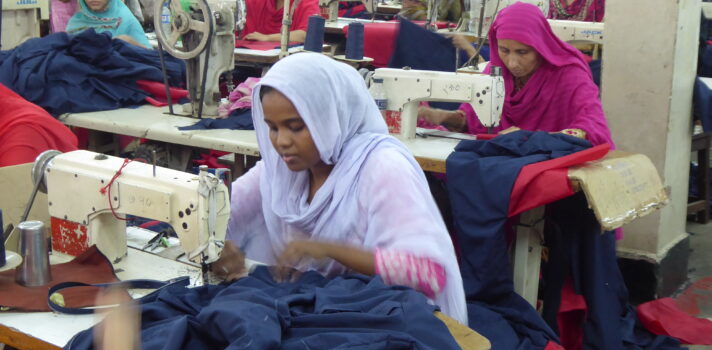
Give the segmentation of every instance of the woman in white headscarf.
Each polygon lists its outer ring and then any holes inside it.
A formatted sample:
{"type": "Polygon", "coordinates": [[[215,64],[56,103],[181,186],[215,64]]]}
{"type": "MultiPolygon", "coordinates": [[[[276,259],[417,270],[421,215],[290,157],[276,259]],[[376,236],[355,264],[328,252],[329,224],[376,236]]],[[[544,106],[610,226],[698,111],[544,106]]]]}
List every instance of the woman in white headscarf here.
{"type": "MultiPolygon", "coordinates": [[[[320,54],[300,53],[281,60],[270,69],[253,91],[253,118],[262,159],[254,168],[233,183],[231,219],[227,238],[240,247],[248,258],[272,265],[285,265],[302,271],[315,270],[327,276],[353,271],[370,275],[378,274],[389,284],[408,285],[422,292],[445,313],[467,325],[467,316],[462,282],[453,246],[442,219],[429,191],[424,175],[408,150],[396,139],[388,135],[387,128],[361,76],[352,68],[320,54]]],[[[229,243],[224,252],[236,251],[229,243]]]]}

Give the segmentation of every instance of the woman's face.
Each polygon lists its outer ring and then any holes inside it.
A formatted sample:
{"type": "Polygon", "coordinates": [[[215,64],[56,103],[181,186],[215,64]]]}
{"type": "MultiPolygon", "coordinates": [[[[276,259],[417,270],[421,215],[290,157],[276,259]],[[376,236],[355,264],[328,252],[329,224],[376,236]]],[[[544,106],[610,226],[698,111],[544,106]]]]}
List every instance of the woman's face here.
{"type": "Polygon", "coordinates": [[[290,170],[295,171],[300,171],[314,168],[316,166],[322,164],[318,150],[305,123],[289,99],[277,90],[272,90],[264,95],[262,99],[262,104],[264,112],[264,120],[269,128],[269,137],[272,144],[275,149],[290,170]]]}
{"type": "Polygon", "coordinates": [[[109,0],[85,0],[85,2],[88,8],[93,12],[104,12],[106,9],[109,0]]]}
{"type": "Polygon", "coordinates": [[[506,67],[514,77],[521,78],[529,76],[537,70],[541,62],[540,55],[531,47],[515,40],[505,39],[498,39],[498,53],[500,58],[504,63],[506,67]]]}

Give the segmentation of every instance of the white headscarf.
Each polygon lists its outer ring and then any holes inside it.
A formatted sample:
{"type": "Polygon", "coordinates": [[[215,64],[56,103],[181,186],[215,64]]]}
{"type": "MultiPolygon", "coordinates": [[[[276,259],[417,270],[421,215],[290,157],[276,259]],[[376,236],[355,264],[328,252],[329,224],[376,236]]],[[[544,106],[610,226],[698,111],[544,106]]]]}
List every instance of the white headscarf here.
{"type": "MultiPolygon", "coordinates": [[[[347,243],[359,236],[361,248],[371,250],[378,248],[395,250],[429,258],[442,265],[448,275],[445,289],[435,300],[445,313],[467,324],[463,287],[452,243],[428,189],[428,185],[420,167],[404,145],[388,134],[387,127],[362,78],[352,67],[316,53],[300,53],[281,60],[272,67],[252,92],[253,119],[262,157],[259,189],[267,234],[268,242],[258,244],[260,250],[270,249],[276,257],[292,239],[306,239],[347,243]],[[424,212],[433,213],[433,219],[428,221],[428,227],[417,230],[403,229],[418,233],[417,239],[403,239],[408,236],[396,228],[379,228],[376,222],[371,223],[368,232],[353,232],[354,222],[369,220],[369,217],[354,217],[357,213],[359,189],[364,189],[367,176],[362,170],[370,155],[385,149],[411,168],[402,169],[402,176],[409,176],[414,185],[407,190],[424,200],[412,204],[424,212]],[[309,175],[308,170],[296,172],[290,170],[271,144],[260,97],[261,86],[270,86],[290,100],[305,123],[324,163],[335,165],[327,179],[308,204],[309,175]]],[[[328,273],[339,269],[333,261],[327,267],[316,263],[298,268],[319,270],[328,273]]],[[[395,211],[409,211],[406,206],[395,211]]],[[[241,224],[236,222],[230,227],[236,227],[241,224]]],[[[245,223],[253,229],[254,224],[245,223]]],[[[249,258],[251,253],[248,249],[246,253],[249,258]]]]}

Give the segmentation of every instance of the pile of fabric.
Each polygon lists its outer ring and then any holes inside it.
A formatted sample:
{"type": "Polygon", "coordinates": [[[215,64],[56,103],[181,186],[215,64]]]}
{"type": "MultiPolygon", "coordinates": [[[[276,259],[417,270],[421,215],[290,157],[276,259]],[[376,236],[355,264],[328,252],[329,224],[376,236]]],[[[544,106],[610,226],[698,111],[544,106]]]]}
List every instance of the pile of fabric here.
{"type": "MultiPolygon", "coordinates": [[[[0,82],[29,101],[42,107],[54,116],[70,112],[84,112],[108,110],[143,104],[148,94],[137,86],[136,81],[141,80],[164,82],[158,52],[129,44],[121,40],[115,40],[107,33],[97,34],[92,28],[73,36],[63,33],[56,33],[40,38],[31,39],[11,50],[0,52],[0,82]]],[[[185,65],[182,60],[174,58],[166,53],[166,69],[170,84],[177,86],[185,83],[185,65]]]]}

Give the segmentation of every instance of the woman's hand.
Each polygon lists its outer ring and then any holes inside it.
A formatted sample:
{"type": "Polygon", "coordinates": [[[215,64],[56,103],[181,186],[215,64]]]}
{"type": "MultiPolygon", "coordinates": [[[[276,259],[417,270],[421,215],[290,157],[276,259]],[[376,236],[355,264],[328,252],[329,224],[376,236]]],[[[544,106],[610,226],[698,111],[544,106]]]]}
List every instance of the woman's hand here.
{"type": "Polygon", "coordinates": [[[262,41],[269,41],[267,35],[257,32],[253,32],[248,34],[243,38],[247,40],[262,41]]]}
{"type": "Polygon", "coordinates": [[[99,308],[97,313],[105,315],[103,322],[99,323],[94,329],[94,338],[95,348],[106,350],[131,350],[140,348],[140,323],[141,316],[139,312],[140,308],[135,307],[132,300],[126,292],[126,291],[117,287],[100,291],[96,300],[96,305],[119,305],[111,308],[99,308]]]}
{"type": "Polygon", "coordinates": [[[497,133],[500,135],[502,135],[517,131],[521,130],[521,129],[515,126],[513,126],[499,132],[497,133]]]}
{"type": "Polygon", "coordinates": [[[468,54],[468,58],[470,58],[474,56],[476,52],[476,50],[472,45],[471,43],[465,36],[461,35],[453,35],[452,38],[452,43],[455,48],[463,50],[468,54]]]}
{"type": "Polygon", "coordinates": [[[211,264],[211,272],[220,278],[222,278],[226,281],[233,281],[245,276],[247,272],[245,265],[245,255],[229,240],[225,242],[225,246],[221,252],[220,257],[217,261],[211,264]]]}
{"type": "Polygon", "coordinates": [[[289,243],[281,255],[277,258],[277,265],[273,271],[274,278],[280,282],[291,281],[294,277],[298,277],[298,272],[294,269],[302,260],[309,258],[317,260],[321,260],[329,257],[331,244],[315,241],[299,240],[289,243]]]}

